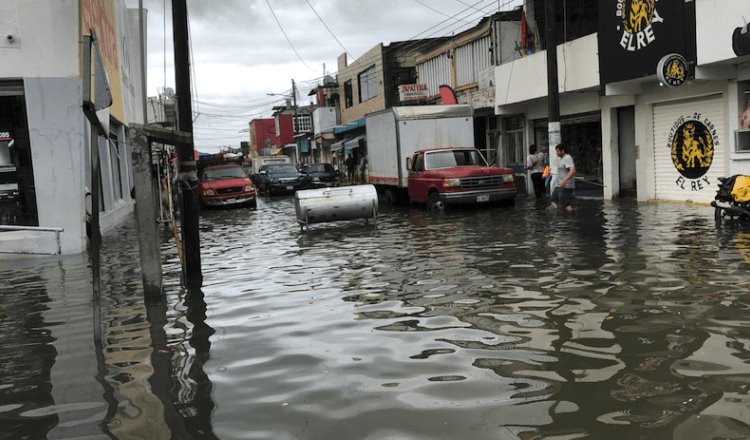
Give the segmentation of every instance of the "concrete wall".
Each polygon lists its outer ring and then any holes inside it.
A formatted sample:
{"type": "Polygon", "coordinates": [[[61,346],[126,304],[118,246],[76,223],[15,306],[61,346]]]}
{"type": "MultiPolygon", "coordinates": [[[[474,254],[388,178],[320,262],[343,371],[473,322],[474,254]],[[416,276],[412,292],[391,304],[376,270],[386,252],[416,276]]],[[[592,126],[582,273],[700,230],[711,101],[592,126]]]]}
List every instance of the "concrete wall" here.
{"type": "Polygon", "coordinates": [[[337,124],[336,117],[336,109],[333,107],[318,107],[313,112],[313,123],[314,135],[317,136],[325,131],[329,131],[337,124]]]}
{"type": "MultiPolygon", "coordinates": [[[[502,106],[547,97],[547,72],[546,51],[542,51],[509,63],[504,64],[495,68],[496,106],[502,106]]],[[[599,88],[599,74],[597,34],[592,34],[567,43],[557,46],[559,93],[599,88]]]]}
{"type": "Polygon", "coordinates": [[[1,61],[0,66],[0,78],[47,77],[78,77],[80,66],[79,51],[78,0],[0,0],[0,50],[1,61]],[[9,33],[14,36],[14,41],[9,43],[6,37],[9,33]]]}
{"type": "Polygon", "coordinates": [[[81,81],[76,78],[24,78],[33,166],[36,185],[36,192],[40,226],[66,228],[60,239],[65,253],[78,253],[83,251],[85,247],[84,200],[85,173],[83,173],[86,129],[85,119],[80,107],[81,92],[81,81]]]}
{"type": "MultiPolygon", "coordinates": [[[[105,211],[101,213],[101,227],[103,233],[112,229],[131,213],[133,208],[130,192],[132,185],[131,159],[126,127],[130,122],[143,123],[143,113],[140,63],[138,10],[126,10],[124,0],[114,0],[117,52],[120,83],[118,88],[122,93],[122,120],[112,126],[119,141],[112,143],[104,139],[89,140],[90,129],[82,110],[82,82],[80,76],[81,50],[79,23],[79,0],[0,0],[0,58],[0,79],[23,79],[35,183],[39,224],[43,227],[60,227],[65,229],[61,236],[62,253],[67,254],[80,253],[86,248],[85,218],[86,202],[84,188],[90,185],[90,143],[100,151],[105,211]],[[12,41],[4,37],[13,34],[12,41]]],[[[0,252],[46,253],[53,249],[54,233],[9,232],[4,234],[0,252]]]]}
{"type": "Polygon", "coordinates": [[[746,0],[695,0],[696,14],[697,61],[699,65],[725,61],[734,59],[736,56],[732,48],[732,36],[735,29],[744,26],[746,22],[750,20],[750,3],[746,0]]]}

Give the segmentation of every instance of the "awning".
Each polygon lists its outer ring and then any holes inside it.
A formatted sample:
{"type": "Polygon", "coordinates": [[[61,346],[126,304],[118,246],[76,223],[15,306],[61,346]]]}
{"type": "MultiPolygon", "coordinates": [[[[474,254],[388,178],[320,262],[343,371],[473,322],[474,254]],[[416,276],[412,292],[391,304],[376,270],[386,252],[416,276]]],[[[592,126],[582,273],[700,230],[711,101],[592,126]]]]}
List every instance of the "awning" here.
{"type": "Polygon", "coordinates": [[[360,119],[350,122],[346,124],[340,125],[333,127],[334,134],[339,134],[354,130],[365,126],[365,118],[360,118],[360,119]]]}
{"type": "Polygon", "coordinates": [[[344,143],[345,139],[342,139],[341,141],[335,142],[331,144],[331,151],[338,151],[343,148],[344,148],[344,143]]]}
{"type": "Polygon", "coordinates": [[[360,146],[362,141],[365,139],[365,135],[360,135],[356,137],[349,140],[345,140],[344,143],[344,147],[348,149],[351,149],[356,148],[360,146]]]}

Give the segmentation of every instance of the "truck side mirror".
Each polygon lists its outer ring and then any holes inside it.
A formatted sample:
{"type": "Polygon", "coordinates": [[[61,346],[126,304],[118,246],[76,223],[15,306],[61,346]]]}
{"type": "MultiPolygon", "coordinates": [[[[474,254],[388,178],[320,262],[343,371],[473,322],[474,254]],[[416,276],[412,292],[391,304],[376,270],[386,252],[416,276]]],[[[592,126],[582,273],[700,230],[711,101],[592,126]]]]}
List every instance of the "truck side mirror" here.
{"type": "Polygon", "coordinates": [[[412,170],[412,157],[410,156],[406,158],[406,169],[408,170],[412,170]]]}

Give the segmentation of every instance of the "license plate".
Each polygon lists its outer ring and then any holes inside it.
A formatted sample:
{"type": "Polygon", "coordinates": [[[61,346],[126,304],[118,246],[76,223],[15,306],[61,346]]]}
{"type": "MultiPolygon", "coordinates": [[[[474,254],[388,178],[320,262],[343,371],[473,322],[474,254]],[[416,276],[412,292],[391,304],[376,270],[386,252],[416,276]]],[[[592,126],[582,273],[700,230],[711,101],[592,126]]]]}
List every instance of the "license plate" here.
{"type": "Polygon", "coordinates": [[[488,202],[490,198],[489,195],[478,195],[477,198],[477,202],[488,202]]]}
{"type": "Polygon", "coordinates": [[[286,189],[289,190],[293,190],[293,186],[286,186],[286,189]]]}

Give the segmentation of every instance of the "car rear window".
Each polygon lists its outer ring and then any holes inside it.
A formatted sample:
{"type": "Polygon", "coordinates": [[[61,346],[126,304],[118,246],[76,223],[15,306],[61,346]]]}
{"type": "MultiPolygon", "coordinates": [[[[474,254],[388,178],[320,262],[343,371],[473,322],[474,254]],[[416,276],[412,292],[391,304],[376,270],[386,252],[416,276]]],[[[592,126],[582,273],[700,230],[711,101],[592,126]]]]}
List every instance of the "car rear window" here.
{"type": "Polygon", "coordinates": [[[243,178],[247,178],[245,171],[239,166],[233,166],[229,167],[224,167],[208,168],[203,171],[202,176],[202,181],[208,181],[230,179],[243,178]]]}

